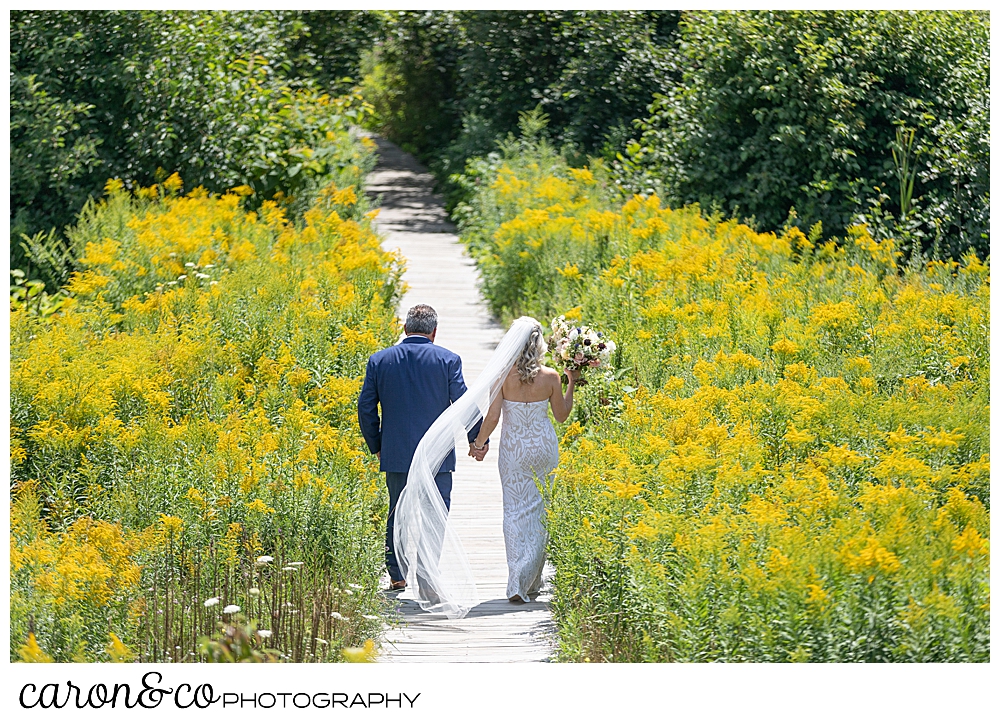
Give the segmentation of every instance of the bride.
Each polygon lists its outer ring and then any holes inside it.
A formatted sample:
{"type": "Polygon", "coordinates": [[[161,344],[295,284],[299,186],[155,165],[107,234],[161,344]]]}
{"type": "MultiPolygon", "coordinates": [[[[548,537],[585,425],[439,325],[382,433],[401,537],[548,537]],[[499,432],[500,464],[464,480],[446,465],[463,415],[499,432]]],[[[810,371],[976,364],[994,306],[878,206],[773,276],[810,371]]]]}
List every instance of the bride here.
{"type": "Polygon", "coordinates": [[[504,530],[510,576],[506,595],[513,601],[526,601],[538,587],[545,548],[542,501],[534,479],[547,479],[558,460],[556,436],[547,417],[547,403],[551,403],[554,415],[562,422],[570,412],[577,372],[568,370],[569,384],[564,396],[557,372],[540,365],[545,349],[540,323],[528,316],[513,321],[485,368],[466,393],[442,413],[419,442],[395,513],[394,544],[400,569],[421,608],[453,618],[462,618],[479,600],[471,568],[434,481],[434,473],[456,445],[456,436],[469,430],[480,418],[487,417],[470,454],[480,461],[488,450],[485,441],[503,412],[504,424],[501,437],[499,462],[504,498],[504,530]]]}
{"type": "Polygon", "coordinates": [[[487,449],[486,441],[499,422],[502,412],[504,422],[501,435],[498,463],[503,495],[503,529],[509,574],[506,594],[511,603],[526,602],[540,590],[547,535],[543,522],[544,504],[535,480],[547,480],[558,462],[558,446],[556,434],[547,412],[550,403],[557,422],[564,422],[572,409],[574,385],[579,371],[567,369],[568,385],[564,395],[559,373],[541,363],[547,349],[540,324],[535,322],[529,337],[501,386],[500,394],[493,400],[476,440],[470,446],[470,455],[481,461],[487,449]]]}

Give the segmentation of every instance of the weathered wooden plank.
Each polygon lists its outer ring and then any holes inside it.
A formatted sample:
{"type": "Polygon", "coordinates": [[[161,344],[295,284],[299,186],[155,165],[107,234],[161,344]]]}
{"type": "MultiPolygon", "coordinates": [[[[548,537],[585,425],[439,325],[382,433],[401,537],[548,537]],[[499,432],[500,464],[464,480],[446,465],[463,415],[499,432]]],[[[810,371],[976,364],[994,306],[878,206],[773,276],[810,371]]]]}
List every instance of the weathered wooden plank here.
{"type": "MultiPolygon", "coordinates": [[[[507,572],[502,529],[502,495],[496,463],[495,445],[500,429],[493,434],[494,448],[483,463],[475,463],[460,446],[454,481],[450,521],[454,523],[466,549],[483,603],[462,620],[453,621],[423,612],[404,592],[396,597],[400,625],[386,631],[381,660],[389,662],[539,662],[551,659],[554,635],[547,586],[536,601],[519,605],[509,603],[505,598],[507,572]]],[[[473,261],[466,254],[444,209],[442,199],[432,193],[434,178],[408,154],[378,138],[380,162],[368,179],[368,192],[383,197],[377,223],[387,249],[400,249],[407,263],[404,279],[410,288],[401,302],[401,313],[417,302],[433,305],[440,319],[436,343],[460,354],[467,383],[471,383],[483,369],[504,331],[494,320],[480,297],[478,272],[473,261]]]]}

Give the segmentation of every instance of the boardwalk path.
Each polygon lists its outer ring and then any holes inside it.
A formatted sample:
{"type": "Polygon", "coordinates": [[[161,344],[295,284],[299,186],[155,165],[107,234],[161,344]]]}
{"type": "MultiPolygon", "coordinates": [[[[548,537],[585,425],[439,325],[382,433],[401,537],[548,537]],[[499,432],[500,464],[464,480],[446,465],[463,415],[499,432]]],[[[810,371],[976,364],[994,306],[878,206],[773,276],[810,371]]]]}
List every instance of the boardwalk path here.
{"type": "MultiPolygon", "coordinates": [[[[466,455],[467,449],[459,449],[452,496],[451,515],[472,565],[482,603],[462,620],[451,620],[424,612],[404,593],[397,598],[401,621],[399,627],[388,630],[381,660],[389,662],[519,662],[548,660],[552,652],[552,625],[546,589],[534,603],[511,605],[505,597],[507,571],[502,532],[502,498],[497,466],[498,429],[491,437],[491,450],[484,462],[477,463],[466,455]]],[[[368,179],[369,194],[383,197],[377,224],[387,249],[400,248],[408,263],[404,278],[410,289],[401,303],[401,316],[412,304],[429,303],[439,314],[439,325],[436,343],[461,355],[466,383],[471,383],[483,369],[503,331],[491,317],[477,290],[477,269],[464,251],[439,197],[432,194],[433,178],[413,157],[387,141],[378,139],[380,162],[368,179]]]]}

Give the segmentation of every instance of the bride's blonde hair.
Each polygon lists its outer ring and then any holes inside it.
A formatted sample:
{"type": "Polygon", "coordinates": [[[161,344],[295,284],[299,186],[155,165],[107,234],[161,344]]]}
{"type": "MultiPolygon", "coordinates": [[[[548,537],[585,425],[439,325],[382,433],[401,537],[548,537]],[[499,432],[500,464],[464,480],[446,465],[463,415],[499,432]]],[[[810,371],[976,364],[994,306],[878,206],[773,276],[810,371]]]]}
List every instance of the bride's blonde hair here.
{"type": "Polygon", "coordinates": [[[541,361],[547,350],[547,346],[543,336],[541,325],[535,320],[534,326],[518,357],[516,365],[521,383],[532,383],[542,367],[541,361]]]}

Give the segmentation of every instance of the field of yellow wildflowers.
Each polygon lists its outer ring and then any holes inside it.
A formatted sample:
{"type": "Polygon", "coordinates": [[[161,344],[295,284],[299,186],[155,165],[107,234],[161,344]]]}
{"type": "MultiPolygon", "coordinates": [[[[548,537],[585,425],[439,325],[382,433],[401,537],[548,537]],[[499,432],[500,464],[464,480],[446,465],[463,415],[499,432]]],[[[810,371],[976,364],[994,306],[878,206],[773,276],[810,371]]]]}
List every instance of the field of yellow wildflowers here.
{"type": "Polygon", "coordinates": [[[320,194],[300,223],[290,223],[282,207],[268,200],[256,212],[244,209],[246,187],[215,197],[198,188],[185,194],[178,176],[132,194],[110,181],[105,199],[85,210],[70,237],[82,260],[67,287],[69,298],[58,313],[42,314],[22,303],[11,313],[11,659],[182,661],[232,659],[242,649],[251,657],[302,661],[340,660],[343,646],[358,646],[380,630],[378,597],[384,500],[376,467],[366,460],[356,426],[354,403],[366,357],[398,336],[394,310],[400,288],[400,261],[381,250],[358,189],[370,151],[358,146],[357,160],[320,194]]]}
{"type": "Polygon", "coordinates": [[[532,315],[547,321],[560,312],[607,332],[618,344],[613,375],[592,377],[562,434],[560,466],[547,502],[561,658],[578,661],[989,661],[989,267],[971,253],[958,262],[914,259],[904,264],[892,239],[877,241],[859,226],[838,242],[823,239],[822,228],[759,234],[742,224],[703,216],[697,208],[670,210],[654,196],[616,199],[598,169],[572,169],[546,144],[523,141],[472,167],[475,195],[459,212],[468,245],[479,260],[488,299],[501,316],[532,315]]]}

